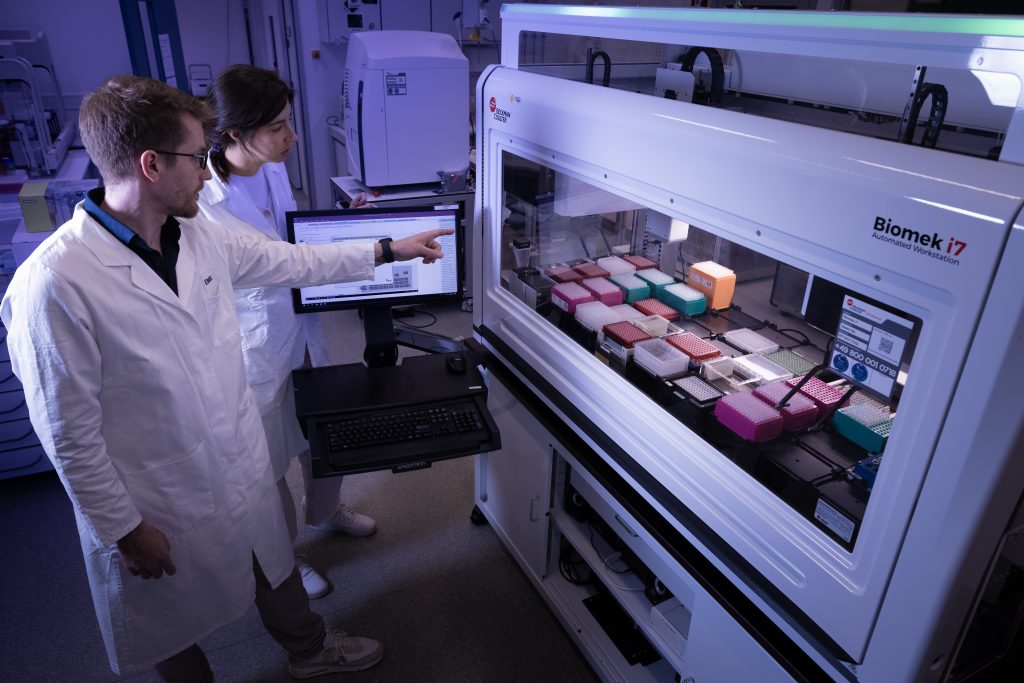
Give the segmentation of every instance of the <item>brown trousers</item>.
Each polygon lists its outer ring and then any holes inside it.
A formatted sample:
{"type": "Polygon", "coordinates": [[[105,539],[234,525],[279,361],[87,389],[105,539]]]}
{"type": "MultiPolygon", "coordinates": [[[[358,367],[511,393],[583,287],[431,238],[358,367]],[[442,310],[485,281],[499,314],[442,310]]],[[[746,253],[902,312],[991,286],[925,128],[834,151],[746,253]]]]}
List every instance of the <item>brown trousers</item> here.
{"type": "MultiPolygon", "coordinates": [[[[291,655],[301,659],[311,659],[322,651],[325,634],[324,622],[321,616],[310,609],[308,596],[303,586],[298,570],[294,568],[289,577],[277,589],[272,589],[257,560],[253,554],[253,569],[256,582],[255,603],[265,628],[275,641],[291,655]]],[[[155,668],[163,680],[173,683],[212,683],[214,677],[204,653],[198,645],[194,644],[181,652],[157,664],[155,668]]]]}

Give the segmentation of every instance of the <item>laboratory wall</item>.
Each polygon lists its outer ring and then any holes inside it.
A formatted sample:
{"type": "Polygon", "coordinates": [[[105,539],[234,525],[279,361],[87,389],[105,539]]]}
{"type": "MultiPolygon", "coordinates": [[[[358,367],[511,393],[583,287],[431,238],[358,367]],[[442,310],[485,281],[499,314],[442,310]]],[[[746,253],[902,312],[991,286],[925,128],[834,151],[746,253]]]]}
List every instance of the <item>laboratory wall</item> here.
{"type": "MultiPolygon", "coordinates": [[[[66,0],[36,0],[29,2],[14,0],[0,0],[0,30],[24,29],[46,33],[57,77],[63,93],[66,107],[76,111],[82,97],[113,75],[133,72],[119,2],[115,0],[91,0],[87,2],[70,2],[66,0]]],[[[186,67],[199,67],[215,74],[229,64],[249,61],[247,40],[243,18],[243,0],[225,0],[211,3],[207,0],[177,0],[176,6],[186,67]]]]}
{"type": "Polygon", "coordinates": [[[24,29],[44,32],[47,37],[55,69],[65,100],[65,106],[77,110],[82,97],[111,75],[131,72],[131,63],[118,0],[91,0],[87,2],[69,2],[65,0],[0,0],[0,29],[24,29]]]}
{"type": "Polygon", "coordinates": [[[246,32],[243,0],[220,0],[214,3],[207,0],[176,0],[176,9],[185,64],[190,76],[192,94],[202,94],[195,86],[196,79],[204,73],[215,75],[229,64],[249,63],[249,47],[246,32]]]}

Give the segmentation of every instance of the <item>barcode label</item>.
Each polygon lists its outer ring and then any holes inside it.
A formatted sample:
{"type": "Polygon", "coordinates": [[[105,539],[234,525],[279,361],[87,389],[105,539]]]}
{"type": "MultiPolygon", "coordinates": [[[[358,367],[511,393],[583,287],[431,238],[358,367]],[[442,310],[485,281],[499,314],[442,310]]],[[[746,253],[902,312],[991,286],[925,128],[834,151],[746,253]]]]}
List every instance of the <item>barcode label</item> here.
{"type": "Polygon", "coordinates": [[[820,497],[815,508],[814,517],[817,520],[834,533],[848,543],[851,541],[855,528],[855,523],[848,517],[839,511],[820,497]]]}

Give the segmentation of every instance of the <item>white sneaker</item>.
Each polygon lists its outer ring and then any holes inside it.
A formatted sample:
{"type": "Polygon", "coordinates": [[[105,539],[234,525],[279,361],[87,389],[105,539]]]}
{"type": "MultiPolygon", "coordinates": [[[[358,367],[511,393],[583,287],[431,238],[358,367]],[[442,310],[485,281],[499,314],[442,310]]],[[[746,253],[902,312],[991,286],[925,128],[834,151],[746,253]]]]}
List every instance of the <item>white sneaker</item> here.
{"type": "Polygon", "coordinates": [[[348,635],[344,632],[327,627],[324,642],[324,650],[313,659],[305,660],[289,656],[289,673],[292,677],[302,679],[335,673],[361,671],[370,668],[383,658],[383,645],[378,641],[368,638],[348,635]]]}
{"type": "Polygon", "coordinates": [[[303,586],[311,600],[323,597],[329,590],[329,584],[313,567],[308,564],[303,556],[296,556],[296,566],[300,574],[303,586]]]}
{"type": "Polygon", "coordinates": [[[323,522],[315,527],[319,529],[328,529],[342,532],[354,536],[369,536],[376,532],[376,524],[375,520],[366,515],[353,511],[343,504],[340,504],[335,512],[323,522]]]}

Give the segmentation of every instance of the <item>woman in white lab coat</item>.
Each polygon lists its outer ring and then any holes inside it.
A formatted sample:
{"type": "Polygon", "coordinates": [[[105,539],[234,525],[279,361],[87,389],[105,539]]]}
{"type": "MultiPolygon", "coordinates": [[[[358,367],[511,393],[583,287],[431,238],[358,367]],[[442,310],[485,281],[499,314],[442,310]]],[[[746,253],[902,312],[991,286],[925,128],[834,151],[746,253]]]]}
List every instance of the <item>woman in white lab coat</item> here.
{"type": "MultiPolygon", "coordinates": [[[[207,101],[214,113],[204,130],[212,145],[210,158],[213,174],[200,194],[200,210],[205,216],[234,230],[275,241],[286,239],[285,213],[297,207],[284,163],[297,138],[290,124],[292,91],[274,72],[246,65],[235,65],[221,72],[210,87],[207,101]]],[[[306,524],[326,526],[354,535],[371,535],[377,528],[373,519],[350,510],[338,501],[341,477],[312,480],[307,445],[295,417],[291,371],[304,365],[307,349],[313,365],[327,364],[318,316],[294,314],[290,288],[256,288],[235,291],[247,378],[261,413],[270,448],[271,459],[293,543],[298,536],[294,502],[284,477],[292,457],[301,456],[306,500],[306,524]]],[[[295,559],[311,599],[325,595],[330,585],[299,555],[295,559]]]]}

